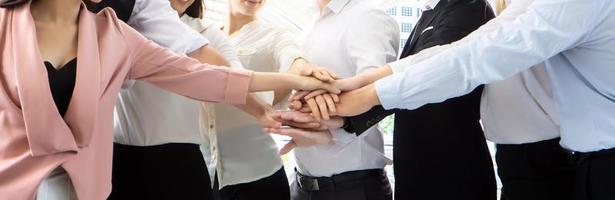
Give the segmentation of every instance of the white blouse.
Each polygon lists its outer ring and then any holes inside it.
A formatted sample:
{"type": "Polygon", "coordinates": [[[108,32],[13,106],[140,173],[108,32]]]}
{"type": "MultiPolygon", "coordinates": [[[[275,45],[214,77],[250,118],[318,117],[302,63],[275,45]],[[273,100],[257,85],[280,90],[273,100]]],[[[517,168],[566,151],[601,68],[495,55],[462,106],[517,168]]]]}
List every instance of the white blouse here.
{"type": "MultiPolygon", "coordinates": [[[[210,150],[215,163],[220,188],[229,185],[233,185],[255,181],[270,176],[283,167],[280,157],[277,153],[277,146],[272,137],[263,131],[259,122],[251,116],[234,107],[223,105],[215,105],[213,117],[207,110],[203,110],[204,116],[209,117],[206,123],[215,123],[209,131],[210,135],[210,150]]],[[[263,72],[279,72],[286,73],[294,60],[303,56],[299,46],[291,33],[273,26],[262,21],[257,20],[245,25],[238,31],[229,37],[231,44],[235,47],[242,64],[248,69],[263,72]]],[[[273,92],[256,93],[257,95],[268,103],[273,104],[273,92]]],[[[286,102],[275,105],[280,108],[286,108],[286,102]]]]}

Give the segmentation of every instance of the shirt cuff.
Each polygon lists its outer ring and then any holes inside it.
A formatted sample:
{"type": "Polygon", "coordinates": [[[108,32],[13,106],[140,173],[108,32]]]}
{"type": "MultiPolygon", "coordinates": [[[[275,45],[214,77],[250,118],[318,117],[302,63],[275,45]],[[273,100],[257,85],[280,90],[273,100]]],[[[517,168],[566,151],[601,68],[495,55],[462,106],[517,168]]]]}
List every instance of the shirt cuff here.
{"type": "Polygon", "coordinates": [[[394,91],[396,87],[395,83],[395,79],[392,78],[396,77],[393,75],[379,80],[375,82],[375,84],[376,92],[382,106],[387,110],[396,108],[397,101],[399,100],[400,96],[401,95],[394,91]]]}
{"type": "Polygon", "coordinates": [[[227,85],[225,93],[225,103],[237,105],[245,104],[247,96],[249,93],[249,88],[253,73],[252,71],[235,69],[230,69],[228,79],[226,85],[227,85]]]}

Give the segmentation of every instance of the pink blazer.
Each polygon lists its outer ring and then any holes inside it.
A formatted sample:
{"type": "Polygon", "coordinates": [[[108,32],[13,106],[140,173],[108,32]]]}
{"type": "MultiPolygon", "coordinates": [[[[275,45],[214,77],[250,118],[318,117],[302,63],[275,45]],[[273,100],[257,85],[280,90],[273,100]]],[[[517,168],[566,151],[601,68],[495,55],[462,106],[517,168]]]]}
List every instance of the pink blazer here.
{"type": "Polygon", "coordinates": [[[34,22],[31,16],[29,3],[10,9],[0,8],[0,46],[2,50],[0,60],[0,199],[34,199],[37,187],[50,172],[61,165],[68,173],[80,200],[105,200],[111,188],[112,140],[113,111],[118,93],[123,82],[128,79],[137,79],[149,82],[157,86],[198,100],[239,104],[244,104],[252,74],[248,71],[237,71],[219,67],[199,64],[196,60],[178,56],[146,39],[130,27],[118,20],[112,10],[104,10],[97,14],[91,13],[82,5],[79,21],[77,71],[76,83],[70,104],[64,119],[60,115],[52,98],[45,67],[37,46],[34,22]]]}

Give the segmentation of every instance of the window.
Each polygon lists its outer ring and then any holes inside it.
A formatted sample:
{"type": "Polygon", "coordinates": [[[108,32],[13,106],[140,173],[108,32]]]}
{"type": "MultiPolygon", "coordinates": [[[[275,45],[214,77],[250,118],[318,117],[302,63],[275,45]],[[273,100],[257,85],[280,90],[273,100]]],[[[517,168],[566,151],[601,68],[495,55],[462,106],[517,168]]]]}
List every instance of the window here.
{"type": "Polygon", "coordinates": [[[417,17],[420,18],[422,14],[422,10],[420,8],[416,8],[417,13],[417,17]]]}
{"type": "Polygon", "coordinates": [[[401,11],[402,16],[412,16],[412,7],[403,7],[402,6],[401,11]]]}
{"type": "Polygon", "coordinates": [[[386,13],[391,16],[396,16],[397,14],[397,7],[393,7],[388,9],[387,8],[386,13]]]}
{"type": "Polygon", "coordinates": [[[401,32],[404,33],[410,33],[412,31],[413,27],[414,26],[410,23],[401,23],[401,32]]]}
{"type": "Polygon", "coordinates": [[[403,49],[404,49],[407,42],[407,39],[401,39],[400,45],[401,43],[400,48],[403,49]]]}

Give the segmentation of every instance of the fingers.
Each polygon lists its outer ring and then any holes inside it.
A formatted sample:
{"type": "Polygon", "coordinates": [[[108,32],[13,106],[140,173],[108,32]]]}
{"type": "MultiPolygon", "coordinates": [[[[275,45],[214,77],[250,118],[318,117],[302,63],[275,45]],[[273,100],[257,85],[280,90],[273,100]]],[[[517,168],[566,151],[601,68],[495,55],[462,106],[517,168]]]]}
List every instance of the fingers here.
{"type": "Polygon", "coordinates": [[[278,151],[279,155],[285,155],[287,154],[297,146],[297,144],[292,140],[290,141],[286,144],[278,151]]]}
{"type": "Polygon", "coordinates": [[[320,130],[324,130],[323,127],[326,127],[321,124],[317,122],[301,123],[289,121],[282,123],[286,126],[288,126],[292,127],[305,129],[320,130]]]}
{"type": "Polygon", "coordinates": [[[289,109],[294,110],[300,110],[303,106],[302,102],[298,100],[293,100],[295,101],[290,101],[289,105],[289,109]]]}
{"type": "Polygon", "coordinates": [[[310,94],[311,93],[313,92],[310,91],[297,91],[299,92],[295,92],[290,99],[291,100],[298,100],[306,98],[304,97],[310,94]]]}
{"type": "Polygon", "coordinates": [[[319,120],[321,119],[321,115],[320,110],[317,103],[315,99],[311,98],[313,99],[310,99],[306,100],[306,102],[309,108],[312,113],[313,116],[318,120],[319,120]]]}
{"type": "Polygon", "coordinates": [[[293,111],[284,111],[286,112],[281,112],[280,118],[283,120],[288,121],[290,121],[302,123],[317,122],[317,121],[314,117],[309,114],[293,111]]]}
{"type": "Polygon", "coordinates": [[[340,102],[340,98],[339,95],[335,94],[330,94],[333,99],[333,100],[335,103],[339,103],[340,102]]]}
{"type": "Polygon", "coordinates": [[[327,91],[325,90],[317,90],[310,92],[306,95],[304,95],[303,99],[310,99],[322,94],[327,93],[327,91]]]}
{"type": "Polygon", "coordinates": [[[324,89],[330,92],[330,93],[337,94],[341,93],[341,90],[336,87],[332,84],[325,83],[321,83],[321,89],[324,89]]]}
{"type": "Polygon", "coordinates": [[[320,96],[315,97],[316,102],[319,110],[322,117],[322,119],[329,120],[329,114],[327,106],[327,104],[325,101],[324,97],[322,95],[320,96]]]}
{"type": "Polygon", "coordinates": [[[336,108],[335,103],[332,96],[329,94],[323,94],[322,96],[324,99],[326,103],[328,110],[332,112],[333,113],[337,112],[336,111],[336,108]]]}

